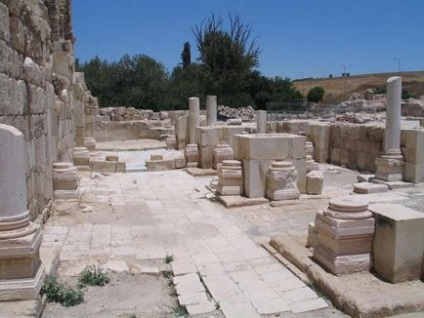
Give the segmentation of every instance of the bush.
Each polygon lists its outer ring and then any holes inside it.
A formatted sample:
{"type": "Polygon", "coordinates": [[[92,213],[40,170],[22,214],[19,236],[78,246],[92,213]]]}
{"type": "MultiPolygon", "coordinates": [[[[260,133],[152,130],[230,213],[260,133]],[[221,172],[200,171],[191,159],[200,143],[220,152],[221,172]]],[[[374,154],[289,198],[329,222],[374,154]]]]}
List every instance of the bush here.
{"type": "Polygon", "coordinates": [[[325,90],[322,87],[316,86],[309,91],[307,95],[307,101],[316,103],[323,100],[324,94],[325,94],[325,90]]]}
{"type": "Polygon", "coordinates": [[[83,288],[87,286],[103,286],[108,283],[110,282],[110,280],[106,273],[104,273],[102,269],[95,266],[96,265],[90,265],[92,266],[87,266],[79,275],[78,282],[78,286],[79,288],[83,288]]]}
{"type": "Polygon", "coordinates": [[[64,283],[58,281],[56,277],[52,276],[48,276],[45,282],[43,287],[43,291],[47,298],[48,302],[57,302],[61,304],[66,307],[69,307],[77,305],[83,302],[84,298],[84,294],[82,290],[73,288],[64,283]]]}

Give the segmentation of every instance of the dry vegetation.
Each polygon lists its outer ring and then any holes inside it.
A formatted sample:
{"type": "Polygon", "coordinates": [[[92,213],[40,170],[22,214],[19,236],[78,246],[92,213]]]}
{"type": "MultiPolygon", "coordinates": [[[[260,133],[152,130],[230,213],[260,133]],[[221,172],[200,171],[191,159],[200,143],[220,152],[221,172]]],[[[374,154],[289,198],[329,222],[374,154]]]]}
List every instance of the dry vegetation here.
{"type": "MultiPolygon", "coordinates": [[[[363,92],[370,88],[379,88],[384,87],[387,79],[392,76],[398,76],[400,73],[381,73],[377,74],[353,75],[347,77],[341,77],[327,78],[313,79],[302,81],[298,81],[294,83],[297,89],[301,92],[307,94],[309,90],[316,86],[320,86],[324,88],[325,92],[324,102],[339,102],[345,100],[345,82],[346,84],[346,96],[356,92],[363,92]]],[[[403,88],[409,91],[412,96],[417,96],[424,95],[424,71],[420,71],[416,72],[402,72],[403,88]]]]}

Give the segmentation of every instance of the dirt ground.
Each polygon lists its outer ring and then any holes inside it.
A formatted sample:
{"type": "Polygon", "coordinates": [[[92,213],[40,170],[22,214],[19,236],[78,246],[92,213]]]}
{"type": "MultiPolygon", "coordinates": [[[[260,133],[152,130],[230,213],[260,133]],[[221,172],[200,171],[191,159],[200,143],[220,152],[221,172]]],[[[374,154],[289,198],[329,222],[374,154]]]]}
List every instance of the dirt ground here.
{"type": "MultiPolygon", "coordinates": [[[[120,317],[124,318],[147,317],[157,318],[162,317],[175,317],[174,312],[178,307],[176,300],[171,294],[171,290],[167,285],[166,279],[158,275],[132,274],[127,272],[115,273],[107,273],[111,280],[110,283],[102,287],[90,287],[85,288],[84,303],[73,307],[65,307],[57,303],[48,303],[44,309],[43,318],[64,317],[120,317]]],[[[77,277],[72,278],[64,278],[71,286],[75,286],[77,282],[77,277]]]]}

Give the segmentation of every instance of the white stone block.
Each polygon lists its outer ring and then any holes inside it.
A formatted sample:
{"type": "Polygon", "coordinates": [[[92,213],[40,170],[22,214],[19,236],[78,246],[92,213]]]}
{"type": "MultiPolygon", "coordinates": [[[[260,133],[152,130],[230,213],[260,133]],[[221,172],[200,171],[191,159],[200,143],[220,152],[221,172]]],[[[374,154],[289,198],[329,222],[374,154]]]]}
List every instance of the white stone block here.
{"type": "Polygon", "coordinates": [[[412,209],[396,204],[376,204],[369,207],[374,214],[376,226],[373,247],[374,269],[376,273],[391,282],[395,283],[423,278],[423,270],[424,242],[424,214],[412,209]]]}
{"type": "Polygon", "coordinates": [[[322,172],[314,170],[307,174],[306,182],[307,186],[306,193],[309,194],[321,194],[323,189],[323,185],[324,179],[322,172]]]}

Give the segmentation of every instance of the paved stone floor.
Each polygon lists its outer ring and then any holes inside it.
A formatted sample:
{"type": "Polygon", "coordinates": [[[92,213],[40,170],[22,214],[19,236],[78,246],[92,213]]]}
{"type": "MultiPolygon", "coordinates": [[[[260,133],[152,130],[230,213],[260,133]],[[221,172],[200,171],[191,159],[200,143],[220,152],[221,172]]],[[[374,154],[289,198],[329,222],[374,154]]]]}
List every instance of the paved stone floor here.
{"type": "MultiPolygon", "coordinates": [[[[177,290],[180,295],[179,301],[187,306],[188,311],[193,314],[210,311],[219,306],[226,317],[260,317],[260,315],[287,311],[296,313],[328,307],[325,301],[261,247],[258,240],[266,238],[258,234],[247,216],[230,212],[221,205],[204,198],[206,178],[195,178],[180,170],[161,172],[141,172],[107,175],[95,175],[90,179],[88,173],[82,173],[81,186],[82,196],[80,207],[93,211],[80,214],[80,218],[65,214],[52,216],[46,224],[43,244],[44,248],[59,247],[61,263],[58,271],[63,275],[75,275],[90,262],[98,262],[106,268],[118,270],[139,267],[142,272],[158,272],[155,260],[163,260],[166,255],[173,255],[172,269],[177,290]],[[212,295],[212,301],[206,297],[206,290],[212,295]]],[[[246,215],[262,207],[242,209],[246,215]]],[[[262,221],[273,224],[272,213],[262,221]]]]}
{"type": "MultiPolygon", "coordinates": [[[[191,315],[209,312],[219,308],[226,317],[268,317],[272,314],[303,317],[310,312],[310,317],[327,317],[333,313],[339,317],[344,315],[334,309],[323,309],[329,307],[328,303],[261,247],[260,243],[269,241],[271,236],[286,233],[301,241],[306,242],[307,224],[313,220],[316,211],[327,206],[328,200],[324,198],[305,200],[297,204],[271,208],[270,204],[230,209],[226,209],[220,204],[207,199],[204,195],[208,192],[205,186],[210,183],[212,177],[193,177],[181,170],[159,172],[131,172],[106,175],[94,173],[80,172],[80,188],[82,195],[80,204],[69,202],[54,205],[55,212],[45,226],[42,249],[58,248],[60,252],[59,274],[65,276],[77,275],[88,263],[97,263],[109,270],[157,274],[163,269],[163,261],[166,256],[173,256],[172,269],[180,304],[185,305],[191,315]]],[[[358,173],[322,164],[321,169],[326,177],[324,194],[328,197],[351,193],[358,173]]],[[[404,189],[404,192],[365,196],[372,202],[407,201],[419,192],[404,189]]],[[[136,166],[135,153],[125,154],[136,166]]]]}

